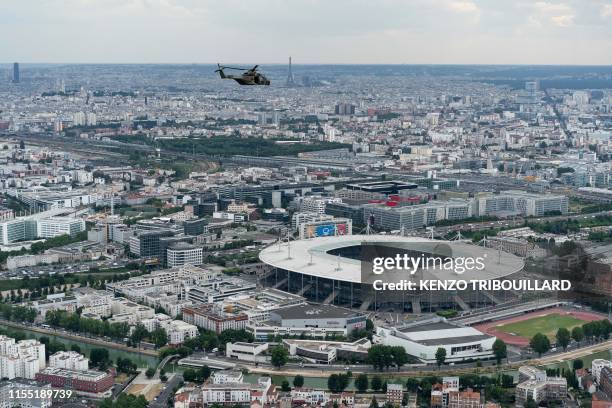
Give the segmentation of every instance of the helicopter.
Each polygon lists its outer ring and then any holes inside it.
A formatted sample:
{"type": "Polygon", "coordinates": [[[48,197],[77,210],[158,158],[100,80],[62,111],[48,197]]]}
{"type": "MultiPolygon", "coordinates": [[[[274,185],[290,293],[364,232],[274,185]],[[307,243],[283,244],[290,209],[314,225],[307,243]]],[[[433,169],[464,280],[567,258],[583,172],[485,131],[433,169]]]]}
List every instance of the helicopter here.
{"type": "Polygon", "coordinates": [[[258,65],[256,65],[252,68],[249,69],[245,68],[240,68],[224,66],[218,65],[218,69],[214,72],[219,72],[221,79],[233,79],[241,85],[270,85],[270,81],[262,74],[257,72],[258,65]],[[241,70],[246,71],[240,75],[226,75],[224,71],[225,69],[234,70],[241,70]]]}

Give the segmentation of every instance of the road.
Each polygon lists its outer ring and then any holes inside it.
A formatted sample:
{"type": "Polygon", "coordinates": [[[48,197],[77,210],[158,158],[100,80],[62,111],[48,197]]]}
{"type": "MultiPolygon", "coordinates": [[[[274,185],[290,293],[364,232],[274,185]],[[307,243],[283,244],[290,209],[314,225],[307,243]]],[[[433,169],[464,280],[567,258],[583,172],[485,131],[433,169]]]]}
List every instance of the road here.
{"type": "Polygon", "coordinates": [[[168,407],[168,402],[169,398],[174,396],[174,390],[183,380],[182,374],[176,373],[170,377],[161,391],[157,398],[149,403],[149,408],[164,408],[168,407]]]}

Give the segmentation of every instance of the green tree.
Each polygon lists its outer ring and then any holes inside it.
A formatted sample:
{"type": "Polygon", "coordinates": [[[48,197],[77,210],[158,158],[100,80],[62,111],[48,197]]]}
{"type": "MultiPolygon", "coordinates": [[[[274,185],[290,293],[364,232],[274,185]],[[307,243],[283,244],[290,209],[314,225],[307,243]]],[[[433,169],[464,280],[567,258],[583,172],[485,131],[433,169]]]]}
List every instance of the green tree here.
{"type": "Polygon", "coordinates": [[[288,353],[286,349],[284,347],[280,346],[275,346],[271,351],[271,362],[275,367],[279,368],[283,366],[287,363],[288,359],[288,353]]]}
{"type": "Polygon", "coordinates": [[[289,392],[291,389],[289,382],[287,380],[283,380],[281,384],[281,388],[283,392],[289,392]]]}
{"type": "Polygon", "coordinates": [[[367,374],[363,373],[357,376],[354,382],[355,386],[358,391],[362,393],[367,391],[369,384],[369,382],[367,374]]]}
{"type": "Polygon", "coordinates": [[[132,374],[136,372],[137,368],[137,366],[131,359],[118,357],[116,362],[117,370],[117,371],[122,372],[128,374],[132,374]]]}
{"type": "Polygon", "coordinates": [[[446,349],[441,347],[439,348],[438,348],[435,354],[436,364],[437,362],[438,367],[439,367],[444,364],[444,363],[446,359],[446,349]]]}
{"type": "Polygon", "coordinates": [[[110,364],[109,353],[107,349],[103,348],[93,348],[90,353],[90,363],[94,366],[96,366],[102,370],[106,369],[110,364]]]}
{"type": "Polygon", "coordinates": [[[550,342],[547,336],[546,336],[541,333],[536,333],[530,341],[530,346],[540,357],[544,353],[550,350],[550,342]]]}
{"type": "Polygon", "coordinates": [[[373,345],[368,351],[368,356],[367,360],[375,369],[382,370],[389,367],[393,362],[393,355],[391,351],[391,347],[383,345],[373,345]]]}
{"type": "Polygon", "coordinates": [[[573,340],[579,343],[580,342],[584,339],[584,333],[582,329],[583,328],[579,326],[572,328],[571,336],[573,340]]]}
{"type": "Polygon", "coordinates": [[[566,350],[569,344],[571,339],[571,335],[568,329],[563,327],[562,327],[557,330],[556,337],[556,342],[558,346],[562,347],[564,351],[566,350]]]}
{"type": "Polygon", "coordinates": [[[345,390],[349,383],[349,376],[345,374],[332,374],[328,379],[328,387],[332,392],[337,393],[341,392],[345,390]]]}
{"type": "Polygon", "coordinates": [[[579,359],[575,360],[574,360],[572,364],[573,364],[572,366],[573,370],[577,370],[583,368],[584,364],[583,360],[579,359]]]}
{"type": "Polygon", "coordinates": [[[167,344],[168,338],[166,330],[163,328],[157,328],[150,333],[150,339],[155,345],[156,349],[164,346],[167,344]]]}
{"type": "Polygon", "coordinates": [[[413,378],[408,378],[406,382],[406,387],[409,392],[417,392],[419,387],[419,382],[417,379],[413,378]]]}
{"type": "Polygon", "coordinates": [[[535,402],[531,396],[529,396],[526,401],[524,405],[524,408],[538,408],[538,404],[535,402]]]}
{"type": "Polygon", "coordinates": [[[197,377],[196,371],[193,369],[187,368],[189,369],[184,370],[183,375],[183,379],[188,382],[195,382],[197,377]]]}
{"type": "Polygon", "coordinates": [[[140,323],[138,323],[135,327],[130,337],[130,343],[134,346],[139,346],[141,341],[148,337],[150,333],[148,331],[145,327],[145,326],[140,323]]]}
{"type": "Polygon", "coordinates": [[[407,354],[405,348],[401,346],[395,346],[391,347],[390,351],[392,355],[393,361],[396,366],[398,371],[400,371],[401,367],[407,363],[409,359],[407,354]]]}
{"type": "Polygon", "coordinates": [[[301,375],[296,375],[293,380],[293,386],[297,388],[299,388],[303,387],[304,383],[304,377],[301,375]]]}
{"type": "Polygon", "coordinates": [[[507,346],[505,342],[501,339],[497,338],[493,344],[492,349],[496,359],[498,365],[500,364],[503,359],[507,357],[507,346]]]}
{"type": "Polygon", "coordinates": [[[151,367],[149,367],[145,372],[146,377],[150,379],[151,378],[155,375],[155,369],[151,367]]]}
{"type": "Polygon", "coordinates": [[[372,390],[377,391],[381,390],[382,388],[383,383],[381,377],[379,376],[374,376],[371,381],[370,387],[371,385],[372,390]]]}

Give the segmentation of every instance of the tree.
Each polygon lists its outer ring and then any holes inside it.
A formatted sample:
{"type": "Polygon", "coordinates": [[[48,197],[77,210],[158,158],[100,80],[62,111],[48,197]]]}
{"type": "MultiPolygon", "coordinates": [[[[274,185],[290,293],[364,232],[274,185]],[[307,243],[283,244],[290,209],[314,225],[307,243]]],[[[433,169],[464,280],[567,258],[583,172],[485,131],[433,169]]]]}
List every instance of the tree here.
{"type": "Polygon", "coordinates": [[[440,368],[441,365],[443,365],[446,359],[446,349],[441,347],[439,348],[438,348],[435,354],[435,356],[436,362],[439,368],[440,368]]]}
{"type": "Polygon", "coordinates": [[[373,345],[368,351],[368,362],[376,369],[381,371],[385,368],[388,368],[393,362],[393,355],[391,351],[392,348],[390,346],[380,345],[373,345]]]}
{"type": "Polygon", "coordinates": [[[531,396],[528,396],[528,397],[524,405],[524,408],[538,408],[538,404],[535,402],[531,396]]]}
{"type": "Polygon", "coordinates": [[[195,382],[196,380],[197,375],[195,370],[190,368],[183,371],[183,379],[188,382],[195,382]]]}
{"type": "Polygon", "coordinates": [[[362,393],[367,391],[369,384],[369,382],[367,374],[363,373],[357,376],[354,382],[356,387],[358,391],[362,393]]]}
{"type": "Polygon", "coordinates": [[[296,375],[293,380],[293,386],[297,388],[301,388],[304,384],[304,377],[301,375],[296,375]]]}
{"type": "Polygon", "coordinates": [[[168,338],[166,330],[163,328],[157,328],[151,332],[150,336],[149,336],[151,340],[155,345],[156,349],[165,346],[167,343],[168,338]]]}
{"type": "Polygon", "coordinates": [[[503,359],[507,357],[507,347],[506,343],[502,340],[498,338],[494,343],[493,342],[492,349],[494,354],[498,365],[500,364],[503,359]]]}
{"type": "Polygon", "coordinates": [[[390,349],[393,359],[393,361],[396,366],[398,371],[400,371],[401,367],[408,362],[408,356],[404,347],[400,346],[394,346],[390,349]]]}
{"type": "Polygon", "coordinates": [[[281,388],[283,392],[289,392],[291,390],[289,382],[287,380],[283,380],[281,384],[281,388]]]}
{"type": "Polygon", "coordinates": [[[541,333],[536,333],[530,341],[530,347],[540,356],[544,353],[550,350],[550,342],[547,336],[546,336],[541,333]]]}
{"type": "Polygon", "coordinates": [[[377,400],[375,396],[374,395],[369,406],[369,408],[379,408],[379,406],[377,400]]]}
{"type": "Polygon", "coordinates": [[[382,381],[381,377],[378,376],[374,376],[371,381],[370,387],[375,391],[378,391],[382,389],[382,381]]]}
{"type": "Polygon", "coordinates": [[[572,328],[571,336],[574,341],[578,342],[578,343],[582,341],[584,337],[584,334],[582,328],[579,326],[572,328]]]}
{"type": "Polygon", "coordinates": [[[199,369],[197,373],[198,374],[197,379],[199,382],[203,382],[207,380],[210,377],[211,373],[211,369],[206,365],[205,365],[199,369]]]}
{"type": "Polygon", "coordinates": [[[576,370],[583,368],[584,364],[583,360],[579,359],[573,361],[573,369],[576,370]]]}
{"type": "Polygon", "coordinates": [[[139,346],[140,342],[150,335],[148,331],[143,324],[139,323],[135,326],[135,327],[130,337],[130,341],[133,346],[139,346]]]}
{"type": "Polygon", "coordinates": [[[25,144],[24,140],[20,140],[20,144],[19,146],[21,147],[18,147],[22,150],[26,149],[25,148],[25,144]]]}
{"type": "Polygon", "coordinates": [[[328,389],[335,393],[339,393],[345,390],[349,383],[349,377],[345,374],[332,374],[328,379],[327,386],[328,384],[328,389]]]}
{"type": "Polygon", "coordinates": [[[137,365],[128,358],[124,358],[118,357],[117,360],[116,364],[117,368],[117,371],[129,374],[135,373],[137,369],[137,365]]]}
{"type": "Polygon", "coordinates": [[[556,337],[556,341],[558,346],[562,347],[564,351],[566,350],[568,345],[569,345],[571,339],[571,335],[568,329],[563,327],[562,327],[557,330],[556,337]]]}
{"type": "Polygon", "coordinates": [[[146,377],[150,379],[151,378],[155,375],[155,369],[151,367],[149,367],[145,372],[146,377]]]}
{"type": "Polygon", "coordinates": [[[286,349],[284,347],[280,346],[275,346],[271,351],[271,362],[275,367],[279,368],[283,366],[287,363],[288,359],[288,353],[286,349]]]}
{"type": "Polygon", "coordinates": [[[79,353],[81,353],[81,349],[79,345],[75,344],[72,344],[70,348],[72,352],[73,351],[79,353]]]}
{"type": "Polygon", "coordinates": [[[408,378],[406,382],[406,387],[409,392],[413,392],[413,393],[417,391],[419,387],[419,382],[417,379],[413,378],[408,378]]]}
{"type": "Polygon", "coordinates": [[[106,369],[110,364],[109,353],[107,349],[101,348],[93,348],[90,353],[90,362],[93,366],[97,366],[102,370],[106,369]]]}

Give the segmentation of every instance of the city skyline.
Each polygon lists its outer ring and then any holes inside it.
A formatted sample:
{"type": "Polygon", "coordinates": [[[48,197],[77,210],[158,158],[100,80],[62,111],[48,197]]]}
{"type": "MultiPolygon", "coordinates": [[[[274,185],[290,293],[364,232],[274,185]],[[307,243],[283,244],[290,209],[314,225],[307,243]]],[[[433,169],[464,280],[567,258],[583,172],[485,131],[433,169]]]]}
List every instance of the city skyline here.
{"type": "Polygon", "coordinates": [[[44,4],[0,2],[0,33],[15,40],[0,45],[0,50],[7,62],[40,63],[205,63],[228,62],[286,63],[287,56],[292,55],[296,64],[435,64],[612,65],[612,1],[549,1],[504,3],[491,1],[447,0],[402,2],[391,0],[374,3],[296,1],[288,5],[272,0],[257,2],[257,8],[239,0],[221,3],[205,2],[157,0],[107,1],[55,0],[44,4]]]}

